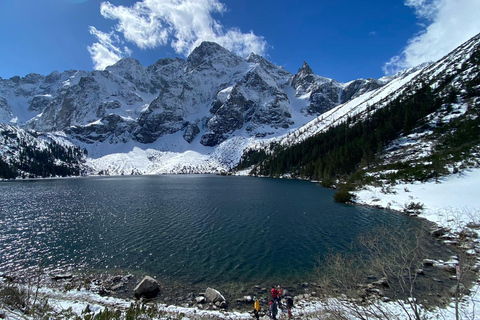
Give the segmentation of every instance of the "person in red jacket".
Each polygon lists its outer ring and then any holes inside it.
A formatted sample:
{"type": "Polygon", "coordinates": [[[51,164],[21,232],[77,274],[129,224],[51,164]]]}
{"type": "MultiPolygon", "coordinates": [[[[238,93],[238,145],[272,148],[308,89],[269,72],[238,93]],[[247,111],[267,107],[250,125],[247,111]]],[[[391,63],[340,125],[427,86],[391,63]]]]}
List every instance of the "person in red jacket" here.
{"type": "Polygon", "coordinates": [[[277,287],[277,292],[278,302],[280,306],[280,302],[282,298],[283,290],[279,284],[277,287]]]}
{"type": "Polygon", "coordinates": [[[272,286],[271,290],[271,294],[273,301],[278,303],[278,292],[276,288],[274,287],[276,286],[272,286]]]}

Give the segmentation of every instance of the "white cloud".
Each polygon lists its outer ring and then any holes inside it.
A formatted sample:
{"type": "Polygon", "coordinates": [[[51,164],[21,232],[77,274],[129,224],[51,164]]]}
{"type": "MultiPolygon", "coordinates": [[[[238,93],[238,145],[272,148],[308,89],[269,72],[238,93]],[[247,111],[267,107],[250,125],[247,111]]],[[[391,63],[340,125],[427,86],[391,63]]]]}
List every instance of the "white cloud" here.
{"type": "MultiPolygon", "coordinates": [[[[108,2],[102,2],[100,10],[102,17],[117,21],[115,28],[115,34],[108,34],[111,40],[113,36],[123,35],[124,39],[142,49],[150,49],[169,45],[178,53],[186,56],[203,41],[213,41],[240,55],[245,56],[252,52],[263,55],[266,51],[267,44],[263,37],[255,35],[252,31],[245,33],[236,28],[226,30],[220,22],[213,18],[212,14],[223,14],[226,10],[225,6],[217,0],[141,0],[130,7],[116,6],[108,2]]],[[[97,37],[101,41],[88,48],[96,65],[107,65],[117,56],[117,60],[122,57],[122,53],[116,46],[110,46],[108,42],[104,43],[97,37]],[[105,61],[99,64],[101,57],[100,52],[104,55],[105,61]]]]}
{"type": "Polygon", "coordinates": [[[95,27],[90,27],[90,33],[97,38],[97,42],[87,48],[91,56],[94,63],[94,68],[98,70],[103,70],[108,66],[112,65],[122,58],[131,54],[131,50],[127,47],[124,47],[123,51],[118,47],[114,44],[121,42],[117,36],[112,32],[110,33],[105,33],[96,29],[95,27]]]}
{"type": "Polygon", "coordinates": [[[479,17],[480,9],[480,0],[406,0],[405,5],[413,8],[417,17],[427,20],[428,24],[424,30],[410,39],[406,47],[400,55],[391,58],[389,62],[384,65],[383,69],[386,74],[392,74],[403,69],[413,67],[425,62],[438,60],[463,43],[480,32],[480,21],[479,17]]]}

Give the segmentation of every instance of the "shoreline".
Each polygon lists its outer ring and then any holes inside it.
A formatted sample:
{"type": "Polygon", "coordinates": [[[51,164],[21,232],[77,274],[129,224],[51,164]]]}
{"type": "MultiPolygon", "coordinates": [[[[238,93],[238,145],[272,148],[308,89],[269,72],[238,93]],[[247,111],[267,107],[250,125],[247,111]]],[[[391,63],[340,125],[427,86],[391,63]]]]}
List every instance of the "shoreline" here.
{"type": "MultiPolygon", "coordinates": [[[[461,214],[454,217],[445,214],[437,208],[431,205],[428,201],[424,201],[426,210],[413,218],[429,221],[444,231],[438,238],[447,245],[458,246],[458,238],[462,230],[468,230],[478,237],[471,239],[470,247],[466,247],[461,249],[471,253],[479,262],[478,255],[480,249],[479,230],[480,212],[453,206],[446,208],[461,214]]],[[[102,306],[117,307],[126,310],[134,300],[125,296],[121,297],[113,296],[104,296],[83,288],[74,288],[66,291],[65,283],[58,282],[59,288],[52,288],[41,286],[40,292],[57,305],[57,310],[71,308],[80,312],[88,305],[96,305],[95,312],[100,312],[102,306]]],[[[443,184],[443,188],[452,189],[451,181],[460,178],[464,178],[471,173],[474,175],[480,173],[479,169],[473,169],[460,177],[445,177],[440,184],[436,183],[399,184],[395,186],[396,193],[387,194],[383,195],[378,188],[368,186],[364,195],[360,189],[360,196],[355,204],[391,210],[405,214],[402,208],[402,198],[407,193],[407,199],[416,201],[421,200],[422,193],[416,193],[415,185],[428,189],[433,184],[438,186],[443,184]],[[397,200],[392,203],[392,199],[397,200]]],[[[158,299],[159,300],[144,301],[150,304],[156,304],[165,313],[175,315],[185,314],[196,319],[202,319],[202,317],[216,317],[220,319],[248,319],[253,318],[249,312],[251,308],[249,302],[239,304],[243,307],[237,308],[231,307],[238,301],[229,301],[230,305],[228,311],[217,309],[206,310],[197,306],[186,303],[179,303],[173,299],[173,301],[158,299]]],[[[311,294],[315,289],[307,285],[303,289],[309,289],[302,292],[297,292],[293,290],[296,297],[294,315],[313,315],[321,311],[325,306],[323,300],[311,294]]],[[[471,294],[463,307],[466,310],[475,307],[474,300],[479,300],[480,294],[478,284],[472,283],[471,294]]],[[[435,308],[434,314],[452,314],[452,297],[445,308],[435,308]]],[[[264,296],[269,296],[268,287],[266,287],[267,293],[260,288],[264,296]]],[[[133,281],[128,286],[133,287],[137,281],[133,281]]],[[[11,319],[17,319],[13,315],[16,311],[12,311],[11,319]]],[[[451,203],[459,200],[450,198],[451,203]]],[[[477,273],[477,283],[480,279],[477,273]]],[[[385,301],[384,305],[389,305],[385,301]]],[[[175,292],[174,288],[170,290],[175,292]]]]}

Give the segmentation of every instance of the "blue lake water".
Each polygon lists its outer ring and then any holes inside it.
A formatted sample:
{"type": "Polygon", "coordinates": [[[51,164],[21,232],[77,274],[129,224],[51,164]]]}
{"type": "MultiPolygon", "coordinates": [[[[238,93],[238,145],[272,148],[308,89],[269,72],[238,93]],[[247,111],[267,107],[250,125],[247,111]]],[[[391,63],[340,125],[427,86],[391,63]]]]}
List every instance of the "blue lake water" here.
{"type": "Polygon", "coordinates": [[[201,284],[205,283],[250,282],[265,283],[272,280],[297,281],[313,270],[317,258],[329,250],[348,250],[349,245],[358,235],[381,225],[419,228],[420,222],[397,213],[366,207],[342,205],[333,202],[334,191],[306,181],[210,175],[163,175],[156,176],[100,177],[5,182],[0,184],[0,271],[15,272],[40,264],[44,269],[82,270],[124,270],[153,275],[161,279],[179,279],[186,282],[201,284]]]}

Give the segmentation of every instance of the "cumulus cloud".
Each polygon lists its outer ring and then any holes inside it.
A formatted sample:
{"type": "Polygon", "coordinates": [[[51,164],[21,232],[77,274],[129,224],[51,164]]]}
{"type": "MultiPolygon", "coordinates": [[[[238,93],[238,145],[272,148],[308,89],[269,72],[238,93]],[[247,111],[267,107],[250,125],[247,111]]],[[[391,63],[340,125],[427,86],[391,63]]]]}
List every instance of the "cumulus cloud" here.
{"type": "Polygon", "coordinates": [[[102,2],[100,10],[102,16],[117,22],[114,31],[96,37],[99,41],[89,48],[92,58],[97,69],[121,58],[125,51],[115,46],[120,35],[127,41],[132,43],[141,49],[151,49],[163,46],[170,46],[179,54],[186,56],[203,41],[213,41],[240,55],[245,56],[252,52],[262,55],[266,52],[267,44],[263,37],[255,35],[252,31],[244,33],[237,28],[225,29],[219,21],[213,18],[213,14],[221,14],[226,12],[226,7],[217,0],[141,0],[130,7],[116,6],[108,2],[102,2]],[[101,42],[107,34],[107,41],[101,42]]]}
{"type": "Polygon", "coordinates": [[[392,57],[391,60],[384,65],[383,70],[387,75],[395,73],[401,70],[419,65],[425,62],[438,60],[463,43],[480,32],[480,19],[478,18],[480,10],[480,0],[406,0],[405,4],[413,9],[416,15],[419,19],[423,19],[426,23],[424,30],[410,39],[406,47],[400,55],[392,57]]]}

